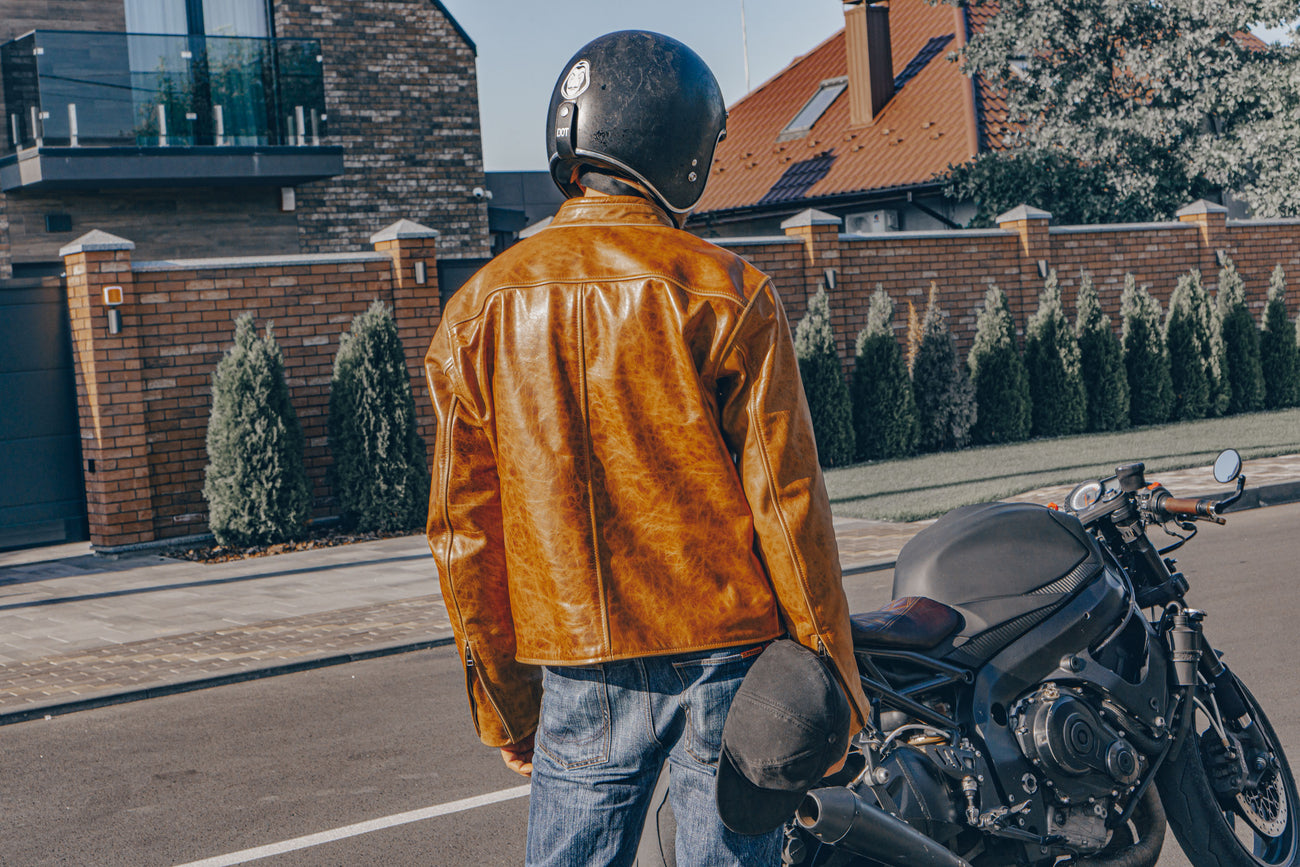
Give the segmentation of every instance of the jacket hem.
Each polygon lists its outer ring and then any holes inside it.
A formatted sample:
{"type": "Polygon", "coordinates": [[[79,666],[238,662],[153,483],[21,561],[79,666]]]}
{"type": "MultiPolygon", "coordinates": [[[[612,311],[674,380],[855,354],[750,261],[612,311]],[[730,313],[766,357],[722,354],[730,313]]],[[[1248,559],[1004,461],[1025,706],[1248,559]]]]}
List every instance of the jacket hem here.
{"type": "Polygon", "coordinates": [[[618,654],[600,654],[588,657],[547,658],[518,655],[515,660],[521,664],[543,666],[570,666],[591,665],[647,657],[666,656],[729,648],[775,640],[787,634],[784,629],[752,636],[734,637],[711,643],[694,644],[677,648],[662,648],[634,651],[618,654]]]}

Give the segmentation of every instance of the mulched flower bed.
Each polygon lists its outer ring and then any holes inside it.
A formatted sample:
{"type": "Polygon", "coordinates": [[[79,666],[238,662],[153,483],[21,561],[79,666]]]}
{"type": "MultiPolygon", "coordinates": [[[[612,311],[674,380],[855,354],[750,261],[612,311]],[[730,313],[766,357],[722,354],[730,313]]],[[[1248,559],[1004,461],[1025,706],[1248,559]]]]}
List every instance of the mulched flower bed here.
{"type": "Polygon", "coordinates": [[[255,546],[244,548],[223,546],[213,542],[209,544],[189,546],[171,549],[165,552],[165,556],[201,563],[220,563],[247,558],[273,555],[412,535],[412,532],[362,532],[350,533],[332,529],[314,530],[304,539],[272,545],[255,546]]]}

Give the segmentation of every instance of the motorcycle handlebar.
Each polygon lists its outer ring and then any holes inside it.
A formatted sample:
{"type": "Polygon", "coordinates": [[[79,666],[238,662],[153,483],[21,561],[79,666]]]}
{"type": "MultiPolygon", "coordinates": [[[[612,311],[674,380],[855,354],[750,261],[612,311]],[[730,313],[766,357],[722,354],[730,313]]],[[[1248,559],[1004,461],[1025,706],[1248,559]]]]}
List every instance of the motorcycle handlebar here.
{"type": "Polygon", "coordinates": [[[1203,498],[1195,499],[1177,498],[1167,494],[1162,494],[1155,496],[1153,504],[1155,510],[1173,516],[1196,518],[1201,518],[1220,523],[1226,522],[1217,514],[1216,507],[1218,502],[1216,498],[1203,498]]]}

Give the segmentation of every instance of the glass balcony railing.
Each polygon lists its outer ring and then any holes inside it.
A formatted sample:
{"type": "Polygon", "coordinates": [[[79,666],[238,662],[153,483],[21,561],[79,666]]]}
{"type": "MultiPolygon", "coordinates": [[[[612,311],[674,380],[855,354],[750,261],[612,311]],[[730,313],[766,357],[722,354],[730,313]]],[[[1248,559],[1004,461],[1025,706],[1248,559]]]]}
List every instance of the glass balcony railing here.
{"type": "Polygon", "coordinates": [[[327,133],[320,43],[308,40],[183,36],[38,30],[0,46],[0,76],[3,80],[6,152],[35,147],[320,146],[327,133]]]}

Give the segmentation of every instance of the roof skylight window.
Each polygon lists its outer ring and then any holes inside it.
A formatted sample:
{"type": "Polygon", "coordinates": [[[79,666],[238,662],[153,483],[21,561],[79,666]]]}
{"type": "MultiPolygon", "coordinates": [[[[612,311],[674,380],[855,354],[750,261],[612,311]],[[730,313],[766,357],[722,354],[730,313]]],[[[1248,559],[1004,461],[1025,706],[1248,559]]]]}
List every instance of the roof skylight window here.
{"type": "Polygon", "coordinates": [[[847,88],[848,82],[847,75],[837,78],[825,80],[820,83],[816,92],[800,110],[782,132],[780,138],[783,139],[799,137],[809,132],[814,124],[847,88]]]}

